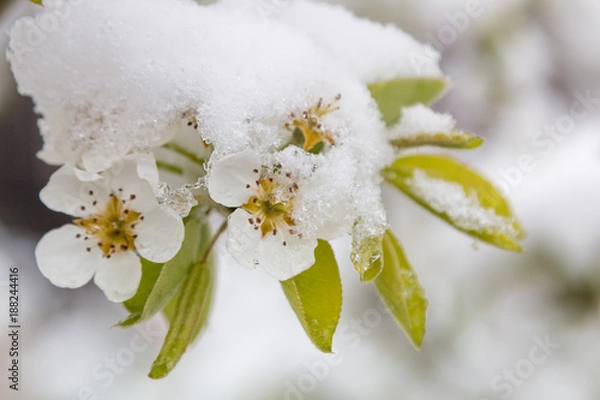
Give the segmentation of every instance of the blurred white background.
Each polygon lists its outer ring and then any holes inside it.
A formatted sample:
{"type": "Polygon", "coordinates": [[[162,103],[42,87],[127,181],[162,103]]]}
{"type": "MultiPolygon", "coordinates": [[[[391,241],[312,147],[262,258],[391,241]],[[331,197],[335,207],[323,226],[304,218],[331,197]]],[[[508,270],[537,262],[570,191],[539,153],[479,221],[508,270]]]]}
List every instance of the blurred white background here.
{"type": "MultiPolygon", "coordinates": [[[[347,241],[335,245],[344,280],[345,306],[335,343],[336,357],[325,356],[313,348],[290,309],[278,284],[261,271],[248,271],[236,266],[221,247],[217,293],[208,329],[169,377],[156,383],[145,376],[167,330],[159,317],[138,329],[123,330],[110,327],[127,314],[119,305],[109,303],[94,285],[73,291],[55,288],[39,274],[33,256],[34,245],[44,231],[61,223],[62,218],[41,206],[36,196],[51,170],[33,157],[40,144],[31,103],[17,95],[6,61],[0,62],[0,285],[2,303],[6,303],[8,267],[19,266],[22,326],[22,369],[19,395],[7,390],[6,311],[1,311],[1,398],[56,400],[95,399],[323,400],[554,399],[600,399],[600,321],[598,307],[600,292],[600,50],[600,4],[595,0],[451,0],[340,0],[357,13],[379,21],[396,23],[422,41],[437,42],[443,54],[443,69],[453,79],[454,87],[435,109],[452,112],[461,126],[488,139],[480,150],[459,154],[505,189],[529,234],[524,255],[509,254],[477,242],[453,230],[390,189],[385,194],[392,223],[429,296],[428,331],[421,353],[416,353],[390,316],[381,313],[373,287],[360,285],[348,261],[347,241]],[[479,16],[465,19],[467,7],[478,6],[479,16]]],[[[4,33],[15,18],[37,10],[25,0],[1,3],[0,25],[4,33]]],[[[7,34],[1,35],[0,45],[6,47],[7,34]]]]}

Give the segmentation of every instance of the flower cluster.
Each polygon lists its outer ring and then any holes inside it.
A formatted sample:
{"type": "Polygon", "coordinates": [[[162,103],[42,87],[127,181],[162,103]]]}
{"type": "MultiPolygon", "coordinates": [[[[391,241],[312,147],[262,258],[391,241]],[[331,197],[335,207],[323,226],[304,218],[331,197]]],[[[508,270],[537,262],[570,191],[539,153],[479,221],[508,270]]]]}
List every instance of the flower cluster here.
{"type": "MultiPolygon", "coordinates": [[[[182,299],[194,284],[181,284],[181,279],[205,279],[189,265],[205,265],[218,235],[227,228],[227,251],[245,268],[259,267],[284,284],[306,271],[317,271],[321,264],[331,264],[326,242],[348,235],[352,236],[352,260],[363,282],[381,277],[380,293],[391,303],[409,304],[401,296],[422,296],[419,288],[391,292],[384,286],[413,275],[395,271],[401,258],[383,256],[400,248],[390,234],[380,187],[384,179],[428,208],[428,186],[434,187],[436,205],[428,209],[468,233],[507,248],[519,231],[503,199],[489,200],[489,188],[478,181],[464,182],[434,161],[399,158],[405,148],[422,144],[461,148],[481,144],[476,137],[455,129],[452,118],[434,113],[425,105],[439,97],[447,82],[438,67],[439,54],[392,26],[386,26],[357,18],[342,8],[307,0],[287,1],[265,13],[260,1],[225,0],[203,7],[190,0],[88,0],[73,4],[59,0],[46,0],[38,16],[18,21],[12,29],[8,55],[21,93],[33,97],[44,142],[39,158],[59,168],[41,194],[42,201],[53,210],[74,216],[73,223],[45,234],[35,252],[41,272],[59,287],[78,287],[93,279],[111,301],[124,302],[139,292],[151,299],[144,285],[166,285],[165,273],[178,279],[159,303],[163,306],[179,289],[182,299]],[[225,225],[212,239],[204,237],[195,245],[194,221],[204,221],[211,211],[224,215],[225,225]],[[63,16],[59,27],[34,46],[29,42],[31,29],[48,16],[63,16]],[[160,281],[146,282],[141,271],[145,260],[163,265],[160,281]],[[432,180],[450,184],[453,199],[447,204],[437,185],[426,185],[432,180]],[[461,224],[464,212],[451,212],[454,204],[476,210],[476,216],[461,224]],[[177,274],[182,264],[193,272],[177,274]]],[[[319,317],[309,318],[302,306],[293,302],[319,292],[286,293],[309,333],[319,317]]],[[[147,316],[148,307],[142,307],[134,317],[147,316]]],[[[426,301],[413,301],[420,305],[423,319],[426,301]]]]}

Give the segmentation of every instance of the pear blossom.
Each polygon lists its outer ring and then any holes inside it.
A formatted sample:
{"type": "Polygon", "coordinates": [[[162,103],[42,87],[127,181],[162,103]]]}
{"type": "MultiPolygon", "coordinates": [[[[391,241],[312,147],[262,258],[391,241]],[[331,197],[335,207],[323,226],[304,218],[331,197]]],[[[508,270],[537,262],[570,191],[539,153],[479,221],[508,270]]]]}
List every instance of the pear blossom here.
{"type": "MultiPolygon", "coordinates": [[[[310,165],[304,165],[308,170],[308,174],[282,162],[273,161],[270,163],[252,151],[246,151],[226,156],[214,164],[207,178],[207,186],[211,197],[217,202],[227,207],[237,209],[229,216],[227,250],[243,266],[249,268],[261,267],[269,274],[278,280],[287,280],[309,268],[315,261],[314,252],[318,238],[331,239],[341,236],[349,229],[349,221],[343,217],[344,211],[331,213],[328,219],[321,224],[319,229],[312,229],[308,226],[316,221],[308,221],[298,218],[299,214],[296,210],[303,208],[303,184],[310,188],[310,165]]],[[[338,210],[346,210],[343,199],[339,199],[338,210]]],[[[314,209],[317,219],[328,218],[314,209]]],[[[293,165],[291,157],[286,158],[293,165]]]]}
{"type": "Polygon", "coordinates": [[[93,278],[96,285],[102,289],[109,300],[116,302],[125,301],[135,294],[141,278],[141,265],[140,256],[152,262],[163,263],[175,256],[182,244],[184,233],[183,223],[180,217],[166,205],[159,204],[154,193],[154,188],[159,180],[153,157],[145,155],[126,156],[122,163],[102,173],[96,174],[86,174],[69,165],[64,166],[54,173],[48,184],[40,193],[40,198],[50,209],[71,215],[76,218],[73,222],[48,232],[38,243],[35,253],[40,270],[54,285],[65,288],[75,288],[83,286],[93,278]]]}

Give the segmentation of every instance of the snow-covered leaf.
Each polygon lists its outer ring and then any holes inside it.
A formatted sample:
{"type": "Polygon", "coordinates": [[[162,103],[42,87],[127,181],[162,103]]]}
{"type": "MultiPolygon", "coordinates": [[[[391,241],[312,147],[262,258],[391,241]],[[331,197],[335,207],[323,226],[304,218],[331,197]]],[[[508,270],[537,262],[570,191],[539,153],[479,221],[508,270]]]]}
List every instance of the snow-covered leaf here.
{"type": "Polygon", "coordinates": [[[484,143],[484,139],[470,133],[454,129],[449,132],[431,133],[421,133],[414,135],[392,139],[390,143],[399,148],[406,148],[424,146],[433,146],[446,148],[463,149],[473,149],[479,147],[484,143]]]}
{"type": "Polygon", "coordinates": [[[388,230],[383,237],[383,270],[374,282],[377,289],[383,301],[412,343],[416,348],[420,349],[426,329],[426,312],[428,304],[424,291],[418,280],[416,273],[408,262],[400,245],[395,236],[388,230]]]}
{"type": "Polygon", "coordinates": [[[353,239],[351,255],[350,255],[352,263],[359,274],[362,283],[370,282],[374,279],[381,273],[383,266],[381,258],[382,258],[382,237],[369,237],[359,240],[353,239]]]}
{"type": "Polygon", "coordinates": [[[315,252],[316,262],[311,268],[289,280],[281,282],[283,290],[292,308],[310,339],[319,350],[328,353],[332,351],[332,340],[340,317],[342,305],[342,289],[338,266],[331,246],[325,241],[320,240],[315,252]]]}
{"type": "Polygon", "coordinates": [[[442,218],[458,229],[486,242],[507,250],[522,251],[518,240],[524,236],[524,231],[516,219],[506,199],[490,182],[462,163],[446,156],[428,155],[413,155],[400,158],[383,171],[384,178],[418,203],[436,215],[442,218]]]}

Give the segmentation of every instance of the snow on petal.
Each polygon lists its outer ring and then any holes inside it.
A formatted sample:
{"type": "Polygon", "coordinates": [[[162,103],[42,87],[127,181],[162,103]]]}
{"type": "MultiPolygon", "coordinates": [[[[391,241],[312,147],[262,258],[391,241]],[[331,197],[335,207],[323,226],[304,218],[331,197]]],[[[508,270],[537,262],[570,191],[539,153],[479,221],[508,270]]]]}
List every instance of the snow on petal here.
{"type": "Polygon", "coordinates": [[[200,75],[198,67],[204,63],[202,59],[190,60],[189,43],[202,43],[187,36],[203,25],[202,8],[190,1],[130,0],[125,3],[113,0],[79,2],[75,5],[61,0],[45,0],[44,7],[36,16],[24,18],[16,22],[12,29],[8,56],[21,94],[32,96],[41,117],[39,125],[44,141],[44,148],[40,155],[44,160],[53,164],[71,163],[91,172],[97,172],[107,169],[130,151],[158,146],[170,139],[167,126],[189,107],[191,93],[197,93],[197,84],[188,81],[187,76],[200,75]],[[31,26],[44,26],[45,21],[60,19],[60,29],[52,30],[32,47],[31,26]],[[164,23],[166,14],[173,23],[164,23]],[[190,40],[174,40],[183,36],[190,40]]]}
{"type": "Polygon", "coordinates": [[[94,277],[94,282],[105,294],[107,298],[111,301],[119,303],[129,299],[135,294],[141,280],[142,273],[141,262],[138,256],[132,252],[124,252],[116,254],[109,259],[103,258],[98,268],[94,277]]]}
{"type": "Polygon", "coordinates": [[[42,274],[56,286],[63,288],[77,288],[83,286],[91,280],[102,259],[101,251],[95,246],[90,247],[83,244],[83,237],[84,231],[75,225],[69,224],[53,230],[45,234],[37,245],[35,252],[37,263],[42,274]]]}

